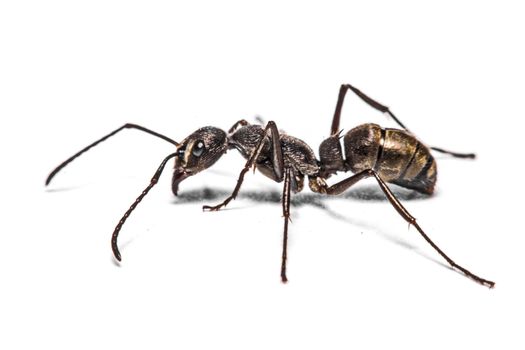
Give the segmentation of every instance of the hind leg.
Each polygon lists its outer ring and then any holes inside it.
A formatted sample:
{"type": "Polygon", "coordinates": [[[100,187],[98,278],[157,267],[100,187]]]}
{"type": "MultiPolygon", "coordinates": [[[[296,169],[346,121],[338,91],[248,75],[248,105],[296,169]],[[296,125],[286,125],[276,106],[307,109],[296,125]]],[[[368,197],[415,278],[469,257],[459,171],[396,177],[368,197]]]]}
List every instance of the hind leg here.
{"type": "MultiPolygon", "coordinates": [[[[371,98],[350,84],[343,84],[340,88],[338,99],[331,127],[331,135],[335,135],[339,132],[341,112],[346,94],[348,90],[352,91],[366,103],[373,108],[383,113],[387,114],[403,129],[410,132],[406,126],[391,112],[389,108],[371,98]]],[[[475,158],[475,154],[471,153],[460,153],[449,151],[439,147],[429,147],[434,151],[450,155],[459,158],[475,158]]]]}

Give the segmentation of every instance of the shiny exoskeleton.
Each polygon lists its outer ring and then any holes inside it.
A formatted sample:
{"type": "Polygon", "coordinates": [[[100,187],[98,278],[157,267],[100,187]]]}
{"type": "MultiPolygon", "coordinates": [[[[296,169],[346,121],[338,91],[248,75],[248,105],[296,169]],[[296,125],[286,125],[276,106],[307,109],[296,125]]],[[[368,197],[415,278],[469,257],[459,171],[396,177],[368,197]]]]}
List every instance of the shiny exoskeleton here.
{"type": "Polygon", "coordinates": [[[300,192],[304,187],[304,180],[308,177],[308,185],[313,192],[330,195],[341,194],[359,181],[369,177],[374,177],[386,197],[396,210],[409,224],[414,226],[427,242],[452,266],[477,282],[490,287],[494,287],[494,282],[481,278],[454,262],[432,241],[390,190],[388,182],[429,195],[433,193],[437,177],[437,166],[431,150],[463,158],[474,158],[474,154],[455,153],[434,147],[429,148],[422,143],[395,117],[389,109],[366,95],[352,85],[344,84],[340,90],[331,128],[331,136],[322,142],[319,148],[319,160],[308,145],[298,138],[279,132],[275,123],[271,121],[264,126],[250,124],[244,120],[237,121],[227,132],[212,126],[200,128],[179,143],[165,136],[135,124],[126,124],[86,147],[55,168],[47,178],[46,185],[66,165],[83,153],[122,130],[128,128],[137,129],[170,142],[176,146],[176,151],[164,158],[149,184],[125,213],[115,228],[111,240],[112,249],[117,260],[122,260],[116,241],[122,226],[131,213],[158,181],[165,166],[170,159],[175,159],[172,187],[173,194],[177,195],[182,181],[210,167],[228,150],[236,149],[247,161],[239,176],[232,194],[216,206],[203,206],[204,210],[216,211],[225,206],[238,195],[246,173],[253,167],[272,180],[283,184],[282,200],[284,221],[283,246],[281,269],[281,280],[287,282],[286,269],[288,229],[291,193],[300,192]],[[339,127],[343,103],[348,90],[352,91],[370,106],[389,115],[402,129],[383,128],[376,124],[369,123],[357,126],[342,136],[339,127]],[[350,172],[355,174],[329,186],[325,180],[339,172],[350,172]]]}
{"type": "Polygon", "coordinates": [[[437,168],[435,160],[429,149],[408,132],[404,130],[383,128],[375,124],[364,124],[350,130],[343,138],[346,160],[342,154],[338,134],[324,141],[320,148],[321,163],[324,169],[323,177],[327,177],[332,173],[339,171],[350,171],[354,173],[358,173],[372,168],[385,181],[426,194],[432,194],[435,186],[437,175],[437,168]]]}

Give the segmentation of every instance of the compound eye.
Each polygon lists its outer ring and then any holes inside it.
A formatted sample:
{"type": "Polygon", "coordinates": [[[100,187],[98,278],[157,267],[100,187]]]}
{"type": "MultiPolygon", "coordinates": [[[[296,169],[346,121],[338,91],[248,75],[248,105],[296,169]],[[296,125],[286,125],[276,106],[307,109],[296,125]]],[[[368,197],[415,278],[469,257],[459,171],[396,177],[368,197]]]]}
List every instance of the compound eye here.
{"type": "Polygon", "coordinates": [[[195,142],[193,148],[192,147],[192,152],[193,156],[198,157],[200,157],[202,154],[204,150],[205,146],[203,141],[199,140],[200,141],[195,142]]]}
{"type": "Polygon", "coordinates": [[[185,153],[185,149],[184,148],[180,148],[178,151],[178,158],[181,160],[185,159],[184,158],[185,153]]]}

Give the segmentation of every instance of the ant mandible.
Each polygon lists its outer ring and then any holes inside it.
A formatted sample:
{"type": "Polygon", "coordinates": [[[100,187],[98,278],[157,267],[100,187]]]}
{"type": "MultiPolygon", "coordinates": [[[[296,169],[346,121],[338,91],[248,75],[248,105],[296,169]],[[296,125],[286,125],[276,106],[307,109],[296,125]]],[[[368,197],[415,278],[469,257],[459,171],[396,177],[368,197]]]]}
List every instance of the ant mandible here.
{"type": "Polygon", "coordinates": [[[401,123],[387,107],[370,98],[352,85],[343,84],[340,89],[337,103],[331,127],[331,136],[322,142],[319,148],[319,161],[309,146],[300,139],[279,132],[275,122],[269,121],[265,127],[250,124],[244,120],[239,120],[226,132],[218,128],[209,126],[198,129],[179,143],[163,135],[136,124],[126,124],[84,148],[62,163],[51,172],[46,181],[46,187],[59,171],[80,155],[124,129],[136,129],[160,138],[176,146],[176,151],[164,158],[148,185],[125,213],[116,226],[112,235],[111,244],[115,259],[122,261],[117,242],[119,233],[127,218],[147,194],[157,183],[168,161],[175,157],[175,163],[171,189],[176,197],[181,181],[210,167],[229,149],[237,149],[247,161],[240,173],[233,193],[220,204],[213,206],[203,206],[203,210],[218,211],[238,195],[245,175],[251,167],[258,169],[262,174],[279,183],[283,182],[282,206],[284,222],[281,280],[287,282],[286,270],[288,227],[290,216],[290,202],[291,192],[297,193],[303,189],[305,175],[312,192],[329,195],[339,195],[361,180],[371,177],[375,179],[388,200],[403,219],[416,228],[421,235],[450,265],[478,283],[492,288],[496,283],[480,277],[454,262],[428,236],[395,196],[387,184],[391,183],[429,195],[433,193],[437,175],[436,162],[430,150],[461,158],[475,158],[474,154],[455,153],[439,148],[425,146],[401,123]],[[389,115],[402,129],[383,128],[376,124],[368,123],[355,127],[342,136],[339,127],[344,98],[349,89],[370,106],[389,115]],[[340,171],[345,172],[350,171],[355,174],[330,186],[326,183],[326,179],[340,171]],[[346,153],[342,152],[341,139],[346,153]]]}

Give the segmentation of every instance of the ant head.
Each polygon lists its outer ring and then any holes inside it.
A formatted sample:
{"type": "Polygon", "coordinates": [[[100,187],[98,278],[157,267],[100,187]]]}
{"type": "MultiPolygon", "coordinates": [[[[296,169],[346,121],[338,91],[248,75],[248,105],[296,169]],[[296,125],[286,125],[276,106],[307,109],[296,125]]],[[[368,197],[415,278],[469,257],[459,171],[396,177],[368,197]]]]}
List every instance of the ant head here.
{"type": "Polygon", "coordinates": [[[177,149],[177,155],[175,159],[175,167],[172,182],[172,192],[177,195],[179,185],[184,179],[210,167],[227,151],[227,134],[221,129],[213,127],[204,127],[197,130],[184,139],[179,145],[177,149]]]}

